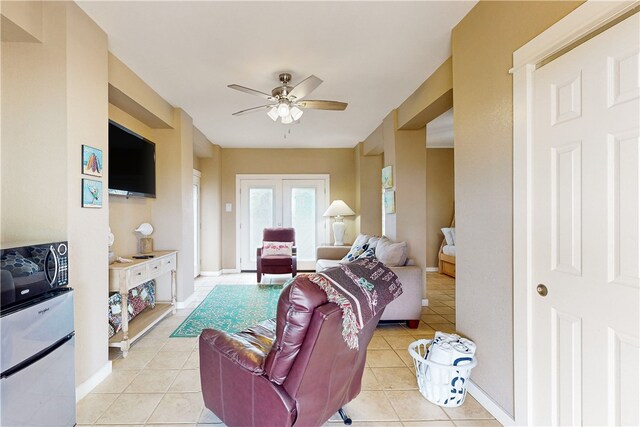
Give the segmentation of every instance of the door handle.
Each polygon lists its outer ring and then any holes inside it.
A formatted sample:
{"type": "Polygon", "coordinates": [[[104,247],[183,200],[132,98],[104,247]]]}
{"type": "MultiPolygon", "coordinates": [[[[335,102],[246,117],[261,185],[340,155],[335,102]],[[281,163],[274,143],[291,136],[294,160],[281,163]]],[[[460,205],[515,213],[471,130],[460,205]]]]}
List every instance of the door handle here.
{"type": "Polygon", "coordinates": [[[543,284],[539,284],[536,289],[538,294],[543,297],[547,296],[548,292],[548,288],[543,284]]]}

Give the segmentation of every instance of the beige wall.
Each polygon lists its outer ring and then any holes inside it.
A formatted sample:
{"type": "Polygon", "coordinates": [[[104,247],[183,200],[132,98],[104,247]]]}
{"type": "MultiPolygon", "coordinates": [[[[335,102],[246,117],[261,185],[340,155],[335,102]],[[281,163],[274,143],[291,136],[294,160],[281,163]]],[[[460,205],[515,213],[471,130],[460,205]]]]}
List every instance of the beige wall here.
{"type": "Polygon", "coordinates": [[[192,184],[193,180],[193,128],[192,119],[182,109],[174,109],[173,129],[154,129],[152,141],[156,142],[156,198],[152,211],[152,223],[154,227],[154,249],[174,249],[179,251],[178,258],[178,276],[177,295],[178,301],[185,301],[193,292],[194,287],[193,204],[192,184]]]}
{"type": "MultiPolygon", "coordinates": [[[[115,238],[114,243],[111,249],[116,256],[129,256],[138,252],[138,239],[134,231],[139,225],[146,222],[151,224],[152,218],[152,209],[155,199],[135,197],[129,198],[122,196],[109,195],[109,221],[112,232],[115,238]]],[[[153,130],[146,125],[112,104],[109,104],[109,119],[121,125],[146,138],[152,140],[153,134],[153,130]]]]}
{"type": "Polygon", "coordinates": [[[108,170],[103,169],[103,178],[97,179],[103,183],[103,207],[99,209],[82,208],[80,204],[82,176],[80,166],[82,161],[81,145],[88,144],[103,151],[103,162],[108,163],[108,136],[106,118],[108,114],[108,104],[107,35],[74,3],[68,2],[67,7],[67,131],[68,212],[69,267],[69,283],[75,290],[76,374],[76,383],[81,384],[108,362],[108,349],[105,343],[108,336],[108,327],[104,311],[95,308],[105,306],[108,295],[108,246],[107,241],[109,218],[109,201],[107,194],[108,170]]]}
{"type": "MultiPolygon", "coordinates": [[[[221,181],[222,207],[226,203],[232,203],[233,208],[232,212],[222,212],[222,269],[236,269],[236,174],[330,174],[330,200],[341,199],[351,207],[355,207],[355,176],[354,167],[355,161],[353,149],[222,149],[221,181]]],[[[345,242],[353,241],[356,232],[354,218],[345,218],[346,227],[345,242]]]]}
{"type": "Polygon", "coordinates": [[[512,64],[512,52],[517,49],[578,6],[580,2],[479,2],[452,32],[454,102],[456,221],[457,328],[477,343],[480,363],[473,371],[473,381],[509,413],[513,414],[513,399],[512,236],[512,77],[507,73],[512,64]]]}
{"type": "MultiPolygon", "coordinates": [[[[394,217],[395,225],[395,240],[407,242],[409,256],[424,272],[426,267],[426,159],[425,136],[425,128],[418,130],[395,131],[395,146],[394,183],[396,190],[396,214],[386,214],[387,218],[394,217]]],[[[423,298],[426,298],[425,276],[422,274],[423,288],[423,298]]]]}
{"type": "Polygon", "coordinates": [[[24,42],[35,42],[42,41],[43,31],[43,1],[0,1],[1,21],[1,33],[3,41],[24,42]]]}
{"type": "Polygon", "coordinates": [[[121,61],[109,52],[109,102],[122,109],[152,128],[169,128],[173,127],[173,121],[174,117],[173,106],[159,96],[156,92],[134,73],[121,61]]]}
{"type": "Polygon", "coordinates": [[[110,225],[115,236],[115,242],[112,249],[116,255],[131,255],[138,251],[138,238],[132,231],[143,222],[150,222],[154,227],[154,249],[161,250],[175,249],[179,251],[178,260],[177,295],[178,301],[185,301],[193,292],[193,272],[194,268],[193,239],[193,195],[192,191],[194,156],[194,129],[191,118],[183,111],[170,105],[113,55],[109,54],[109,118],[148,139],[156,144],[156,198],[128,198],[120,196],[111,196],[110,225]]]}
{"type": "MultiPolygon", "coordinates": [[[[395,130],[397,126],[397,110],[394,110],[387,115],[383,121],[381,131],[377,131],[382,135],[383,157],[383,161],[384,167],[392,166],[393,170],[393,189],[397,189],[397,171],[395,151],[396,147],[395,130]]],[[[385,227],[384,234],[393,240],[396,240],[396,214],[392,214],[384,213],[384,220],[385,227]]]]}
{"type": "MultiPolygon", "coordinates": [[[[76,365],[76,384],[82,384],[103,367],[108,366],[107,327],[104,311],[95,309],[104,305],[108,294],[107,237],[109,202],[105,199],[102,209],[84,209],[80,207],[81,193],[81,144],[87,144],[102,149],[107,157],[107,36],[73,2],[45,2],[41,8],[42,43],[2,43],[2,246],[29,241],[41,243],[65,239],[69,241],[69,280],[75,291],[76,365]]],[[[106,172],[100,180],[106,184],[106,172]]],[[[11,8],[21,7],[17,1],[11,8]]],[[[102,193],[106,197],[106,185],[102,193]]]]}
{"type": "Polygon", "coordinates": [[[354,209],[357,214],[356,219],[356,232],[372,235],[382,235],[382,216],[381,183],[382,155],[364,155],[363,151],[365,143],[361,142],[354,148],[355,162],[356,166],[355,170],[356,188],[356,205],[354,209]]]}
{"type": "Polygon", "coordinates": [[[405,130],[415,129],[416,130],[425,126],[429,122],[437,117],[443,112],[451,108],[453,96],[452,67],[452,58],[448,58],[439,68],[398,107],[398,128],[405,130]]]}
{"type": "MultiPolygon", "coordinates": [[[[3,246],[17,246],[21,244],[67,240],[67,134],[66,111],[67,107],[66,64],[66,12],[64,8],[46,3],[44,7],[46,13],[42,17],[42,30],[47,43],[2,43],[1,70],[1,106],[2,118],[1,141],[1,171],[2,185],[1,238],[3,246]]],[[[30,3],[16,2],[12,6],[13,10],[30,3]]],[[[7,6],[2,1],[2,11],[7,6]]]]}
{"type": "Polygon", "coordinates": [[[427,240],[426,267],[438,267],[438,254],[440,246],[444,237],[440,229],[449,226],[454,213],[454,149],[428,148],[426,160],[426,200],[427,240]]]}
{"type": "Polygon", "coordinates": [[[221,226],[222,205],[221,200],[221,148],[217,145],[213,147],[213,156],[208,158],[201,159],[201,264],[201,270],[204,272],[218,272],[222,269],[221,254],[222,231],[221,226]]]}

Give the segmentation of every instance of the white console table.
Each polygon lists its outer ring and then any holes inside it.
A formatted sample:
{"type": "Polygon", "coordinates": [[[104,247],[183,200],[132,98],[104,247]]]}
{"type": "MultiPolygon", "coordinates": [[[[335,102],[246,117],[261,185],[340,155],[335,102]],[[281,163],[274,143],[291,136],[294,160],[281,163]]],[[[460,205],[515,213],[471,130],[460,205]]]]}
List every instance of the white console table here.
{"type": "MultiPolygon", "coordinates": [[[[133,259],[132,263],[114,263],[109,266],[109,291],[121,293],[122,301],[121,305],[122,321],[122,329],[109,340],[109,347],[119,347],[123,354],[123,358],[127,356],[131,344],[141,337],[147,331],[169,314],[176,312],[176,283],[177,251],[156,251],[147,255],[153,255],[153,258],[143,259],[134,259],[130,256],[124,258],[133,259]],[[157,301],[154,308],[147,308],[129,322],[127,313],[129,290],[143,283],[160,277],[170,273],[170,301],[157,301]]],[[[159,294],[156,288],[156,299],[159,294]]]]}

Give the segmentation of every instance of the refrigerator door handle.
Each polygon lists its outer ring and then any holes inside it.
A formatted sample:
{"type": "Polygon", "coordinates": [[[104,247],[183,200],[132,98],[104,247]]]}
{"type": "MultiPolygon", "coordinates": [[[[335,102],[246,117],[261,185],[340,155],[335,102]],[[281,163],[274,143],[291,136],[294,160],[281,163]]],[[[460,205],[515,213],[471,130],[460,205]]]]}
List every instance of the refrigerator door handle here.
{"type": "Polygon", "coordinates": [[[0,379],[8,378],[17,373],[27,368],[50,354],[73,338],[76,332],[73,332],[68,335],[47,348],[26,359],[20,363],[8,369],[0,374],[0,379]]]}

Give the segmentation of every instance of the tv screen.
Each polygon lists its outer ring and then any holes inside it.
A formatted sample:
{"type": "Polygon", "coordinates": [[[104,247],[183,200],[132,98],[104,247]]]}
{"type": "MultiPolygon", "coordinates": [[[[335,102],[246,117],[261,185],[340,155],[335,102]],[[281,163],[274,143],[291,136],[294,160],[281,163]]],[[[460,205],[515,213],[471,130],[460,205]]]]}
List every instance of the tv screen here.
{"type": "Polygon", "coordinates": [[[129,196],[156,197],[155,180],[155,144],[114,122],[109,121],[109,167],[108,182],[109,194],[129,196]]]}

